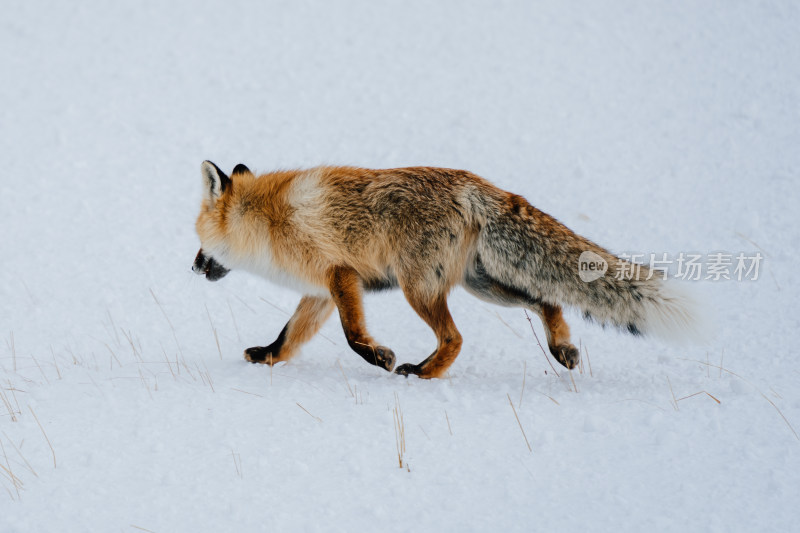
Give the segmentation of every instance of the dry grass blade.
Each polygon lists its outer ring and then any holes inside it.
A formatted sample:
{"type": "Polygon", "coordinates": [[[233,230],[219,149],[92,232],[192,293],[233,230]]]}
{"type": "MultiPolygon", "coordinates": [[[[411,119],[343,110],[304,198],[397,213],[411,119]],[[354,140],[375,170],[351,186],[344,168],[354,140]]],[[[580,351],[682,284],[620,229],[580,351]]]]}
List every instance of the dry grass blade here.
{"type": "Polygon", "coordinates": [[[523,427],[515,409],[512,401],[509,394],[507,394],[508,399],[513,412],[515,417],[517,421],[523,436],[526,444],[526,445],[531,453],[532,449],[525,433],[523,427]]]}
{"type": "Polygon", "coordinates": [[[232,318],[235,330],[237,334],[237,339],[241,342],[242,340],[236,319],[229,300],[226,300],[227,305],[232,318]]]}
{"type": "Polygon", "coordinates": [[[54,468],[57,468],[56,455],[53,446],[42,425],[32,407],[28,405],[29,409],[34,417],[48,444],[51,450],[53,458],[54,464],[54,468]]]}
{"type": "MultiPolygon", "coordinates": [[[[123,335],[128,342],[131,347],[132,351],[137,362],[143,363],[144,361],[136,346],[134,342],[132,333],[122,330],[123,335]]],[[[74,354],[72,354],[73,360],[76,360],[74,354]]]]}
{"type": "Polygon", "coordinates": [[[53,348],[50,345],[51,355],[52,353],[53,362],[57,372],[58,378],[60,380],[62,379],[62,375],[61,375],[59,366],[58,366],[55,353],[53,348]]]}
{"type": "Polygon", "coordinates": [[[168,369],[174,380],[177,380],[177,375],[176,377],[175,371],[173,371],[171,362],[168,357],[164,348],[162,344],[161,346],[162,348],[162,352],[164,356],[165,363],[167,364],[168,368],[168,369]]]}
{"type": "Polygon", "coordinates": [[[269,305],[282,313],[287,316],[292,316],[290,315],[292,314],[273,303],[269,301],[262,297],[259,297],[260,301],[261,300],[269,305]]]}
{"type": "Polygon", "coordinates": [[[138,367],[137,369],[140,377],[140,380],[142,384],[147,391],[151,399],[153,398],[149,386],[149,384],[142,371],[142,367],[138,367]]]}
{"type": "Polygon", "coordinates": [[[429,441],[431,440],[427,433],[421,425],[418,425],[419,428],[429,441]]]}
{"type": "MultiPolygon", "coordinates": [[[[720,372],[724,371],[729,374],[740,379],[752,387],[768,402],[769,402],[778,413],[792,432],[797,440],[800,441],[800,436],[776,404],[765,395],[760,389],[744,378],[734,372],[720,366],[720,372]]],[[[684,359],[683,360],[696,362],[702,364],[707,364],[703,362],[691,359],[684,359]]]]}
{"type": "Polygon", "coordinates": [[[488,313],[493,313],[500,322],[504,325],[510,330],[511,330],[514,335],[523,340],[524,336],[519,333],[507,323],[497,311],[492,311],[484,306],[480,306],[488,313]]]}
{"type": "Polygon", "coordinates": [[[347,388],[353,398],[355,395],[350,385],[346,375],[341,364],[339,360],[337,358],[337,363],[344,378],[347,388]]]}
{"type": "Polygon", "coordinates": [[[8,385],[7,392],[11,392],[11,396],[16,406],[17,413],[21,415],[21,410],[16,396],[16,392],[20,392],[24,393],[25,391],[16,388],[9,379],[7,381],[8,385]]]}
{"type": "Polygon", "coordinates": [[[399,398],[396,392],[395,394],[395,406],[393,409],[394,428],[396,440],[396,448],[399,468],[408,468],[404,461],[404,456],[406,448],[404,420],[402,410],[399,403],[399,398]]]}
{"type": "Polygon", "coordinates": [[[590,373],[590,377],[593,377],[593,375],[590,358],[589,357],[588,348],[584,346],[583,345],[584,352],[585,350],[588,365],[590,373]]]}
{"type": "Polygon", "coordinates": [[[537,343],[541,350],[545,358],[556,376],[560,378],[558,373],[546,353],[536,333],[530,317],[527,312],[527,310],[523,310],[526,318],[528,320],[531,330],[533,333],[537,343]]]}
{"type": "Polygon", "coordinates": [[[115,353],[112,349],[107,343],[103,343],[104,345],[110,353],[113,358],[117,362],[119,367],[121,368],[123,366],[121,362],[118,358],[115,353]]]}
{"type": "Polygon", "coordinates": [[[8,340],[7,343],[12,354],[13,363],[13,367],[15,374],[17,371],[17,359],[15,345],[14,332],[13,334],[13,330],[10,334],[10,344],[8,340]]]}
{"type": "Polygon", "coordinates": [[[673,406],[676,411],[679,411],[679,409],[675,395],[668,376],[665,378],[667,379],[672,398],[673,402],[673,406]]]}
{"type": "Polygon", "coordinates": [[[445,415],[448,427],[449,432],[452,437],[453,434],[447,411],[445,409],[445,415]]]}
{"type": "Polygon", "coordinates": [[[251,395],[262,398],[264,398],[265,397],[259,394],[246,391],[241,389],[235,388],[231,388],[231,390],[251,395]]]}
{"type": "Polygon", "coordinates": [[[20,496],[19,490],[23,488],[23,482],[15,475],[11,469],[11,466],[7,456],[5,450],[2,440],[0,440],[0,450],[2,453],[6,463],[6,466],[0,465],[0,469],[4,471],[11,481],[17,494],[17,500],[20,496]]]}
{"type": "Polygon", "coordinates": [[[111,325],[112,331],[114,333],[115,339],[116,342],[118,347],[122,345],[121,344],[119,337],[118,331],[112,316],[108,307],[106,308],[108,317],[111,325]]]}
{"type": "Polygon", "coordinates": [[[721,404],[720,400],[719,400],[715,397],[706,391],[704,390],[678,399],[675,402],[684,400],[698,395],[705,394],[707,395],[712,399],[718,404],[721,404]]]}
{"type": "Polygon", "coordinates": [[[735,235],[753,245],[766,255],[768,257],[771,255],[767,252],[758,244],[749,237],[746,235],[738,231],[734,231],[735,235]]]}
{"type": "Polygon", "coordinates": [[[215,389],[214,389],[212,377],[211,378],[210,372],[205,362],[203,362],[205,370],[205,376],[207,380],[208,384],[211,389],[213,393],[215,393],[215,389]]]}
{"type": "Polygon", "coordinates": [[[298,402],[296,402],[296,404],[299,407],[310,416],[319,422],[322,422],[322,419],[316,416],[311,413],[298,402]]]}
{"type": "Polygon", "coordinates": [[[241,478],[243,477],[241,467],[241,455],[237,453],[236,454],[232,448],[231,450],[231,455],[233,459],[236,471],[238,477],[241,478]]]}
{"type": "Polygon", "coordinates": [[[209,311],[207,305],[205,305],[205,309],[209,320],[210,326],[212,330],[218,350],[221,361],[223,358],[222,353],[219,341],[217,330],[214,325],[209,311]]]}
{"type": "Polygon", "coordinates": [[[356,341],[354,341],[354,343],[360,346],[364,346],[369,348],[372,352],[373,356],[373,363],[378,367],[378,363],[376,350],[374,346],[356,341]]]}
{"type": "Polygon", "coordinates": [[[525,389],[527,369],[527,361],[524,361],[523,378],[522,387],[519,401],[518,405],[521,409],[521,406],[525,389]]]}
{"type": "Polygon", "coordinates": [[[165,318],[170,328],[177,347],[182,356],[183,354],[182,349],[178,340],[177,335],[175,329],[168,316],[166,312],[154,293],[151,287],[149,290],[154,300],[158,306],[165,318]]]}
{"type": "Polygon", "coordinates": [[[11,418],[12,422],[17,422],[18,420],[17,415],[17,411],[13,407],[2,387],[0,387],[0,400],[2,400],[3,404],[6,408],[11,418]]]}
{"type": "Polygon", "coordinates": [[[23,461],[28,469],[34,474],[34,476],[38,477],[38,475],[13,441],[4,431],[3,434],[9,442],[12,445],[19,456],[23,461]]]}
{"type": "Polygon", "coordinates": [[[50,384],[49,380],[35,356],[31,355],[31,357],[36,365],[41,374],[47,383],[48,384],[50,384]]]}
{"type": "Polygon", "coordinates": [[[540,392],[540,394],[541,394],[549,399],[555,404],[559,406],[561,404],[552,397],[546,394],[540,392]]]}

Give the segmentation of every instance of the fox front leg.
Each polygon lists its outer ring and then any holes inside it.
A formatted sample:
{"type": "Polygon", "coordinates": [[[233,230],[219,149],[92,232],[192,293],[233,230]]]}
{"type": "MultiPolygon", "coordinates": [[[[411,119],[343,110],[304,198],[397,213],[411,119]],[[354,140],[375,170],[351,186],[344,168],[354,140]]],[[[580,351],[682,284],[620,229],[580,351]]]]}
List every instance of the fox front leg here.
{"type": "Polygon", "coordinates": [[[334,308],[333,300],[329,297],[303,296],[295,312],[274,342],[265,347],[251,347],[244,351],[244,358],[253,363],[273,364],[282,361],[287,361],[296,354],[302,344],[311,339],[318,331],[331,314],[334,308]]]}
{"type": "Polygon", "coordinates": [[[352,350],[369,363],[389,371],[394,368],[395,358],[393,351],[386,347],[378,345],[369,334],[366,329],[362,299],[362,285],[359,277],[354,269],[346,267],[334,267],[329,273],[328,279],[330,291],[334,302],[339,311],[341,321],[347,341],[352,350]]]}

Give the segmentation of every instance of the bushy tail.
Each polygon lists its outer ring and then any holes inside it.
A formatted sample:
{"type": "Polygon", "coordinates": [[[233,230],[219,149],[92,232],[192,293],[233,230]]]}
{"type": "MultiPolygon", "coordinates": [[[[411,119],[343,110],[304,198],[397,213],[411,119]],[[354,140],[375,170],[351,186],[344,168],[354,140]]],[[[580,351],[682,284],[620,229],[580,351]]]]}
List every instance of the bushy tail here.
{"type": "Polygon", "coordinates": [[[552,217],[531,206],[522,197],[512,196],[507,202],[511,207],[484,213],[486,217],[477,242],[478,259],[488,275],[505,285],[522,290],[533,298],[552,304],[564,305],[580,309],[587,319],[616,326],[633,334],[651,335],[672,340],[699,340],[705,336],[703,315],[697,303],[679,283],[662,279],[662,274],[619,258],[592,242],[574,233],[552,217]]]}

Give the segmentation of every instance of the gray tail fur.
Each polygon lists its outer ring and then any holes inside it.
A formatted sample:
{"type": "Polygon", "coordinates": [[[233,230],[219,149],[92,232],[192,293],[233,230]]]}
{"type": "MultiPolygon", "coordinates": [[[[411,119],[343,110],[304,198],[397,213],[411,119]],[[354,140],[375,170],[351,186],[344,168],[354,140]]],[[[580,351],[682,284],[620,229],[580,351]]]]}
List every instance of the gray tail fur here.
{"type": "Polygon", "coordinates": [[[579,309],[587,319],[614,326],[634,334],[650,335],[673,340],[702,339],[705,332],[701,313],[697,303],[677,282],[664,280],[661,274],[619,258],[603,248],[571,231],[555,219],[533,207],[520,196],[512,196],[510,209],[505,206],[483,212],[483,224],[476,243],[477,261],[485,273],[503,285],[523,291],[535,300],[579,309]],[[603,273],[602,265],[608,266],[603,273]]]}

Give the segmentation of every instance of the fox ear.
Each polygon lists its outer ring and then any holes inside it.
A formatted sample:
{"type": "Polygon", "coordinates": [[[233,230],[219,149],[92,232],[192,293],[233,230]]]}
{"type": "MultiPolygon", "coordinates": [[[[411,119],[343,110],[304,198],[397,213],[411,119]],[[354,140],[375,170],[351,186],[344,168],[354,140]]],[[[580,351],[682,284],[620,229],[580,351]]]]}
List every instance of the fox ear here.
{"type": "Polygon", "coordinates": [[[205,197],[212,201],[218,199],[231,185],[231,179],[213,163],[209,161],[204,161],[201,166],[201,172],[203,179],[203,188],[205,197]]]}
{"type": "Polygon", "coordinates": [[[243,164],[240,163],[235,166],[233,170],[232,175],[241,174],[252,174],[252,173],[248,167],[243,164]]]}

